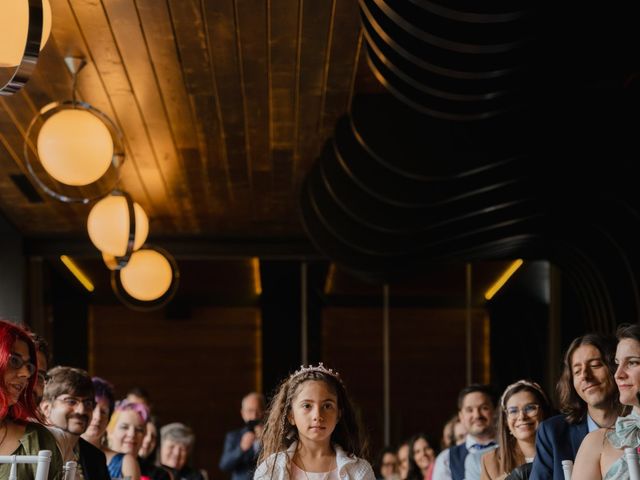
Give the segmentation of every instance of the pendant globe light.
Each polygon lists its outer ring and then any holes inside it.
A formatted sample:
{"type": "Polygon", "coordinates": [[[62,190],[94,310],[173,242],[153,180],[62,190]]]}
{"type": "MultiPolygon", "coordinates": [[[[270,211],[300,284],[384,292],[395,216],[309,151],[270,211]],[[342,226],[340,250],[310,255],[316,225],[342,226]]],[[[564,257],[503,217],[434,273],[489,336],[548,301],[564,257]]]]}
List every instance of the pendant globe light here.
{"type": "Polygon", "coordinates": [[[146,311],[160,308],[168,303],[176,293],[179,281],[179,270],[174,258],[165,250],[156,246],[145,245],[145,247],[133,253],[127,265],[121,269],[111,271],[111,284],[114,292],[120,300],[131,309],[146,311]]]}
{"type": "Polygon", "coordinates": [[[51,8],[48,0],[0,0],[0,71],[4,74],[7,69],[11,72],[1,78],[9,77],[0,88],[0,95],[8,96],[18,91],[25,85],[36,66],[40,51],[47,42],[51,29],[51,8]]]}
{"type": "Polygon", "coordinates": [[[124,160],[124,150],[122,134],[116,125],[107,115],[88,104],[76,99],[76,87],[77,75],[86,64],[83,58],[67,57],[65,61],[73,77],[73,93],[72,100],[52,103],[42,108],[29,125],[24,146],[24,155],[28,171],[38,186],[49,195],[62,202],[77,202],[85,204],[104,196],[113,190],[119,179],[120,168],[124,160]]]}
{"type": "Polygon", "coordinates": [[[114,190],[110,195],[97,202],[90,211],[87,221],[87,228],[90,239],[97,249],[101,251],[106,264],[111,269],[123,268],[129,260],[132,253],[140,248],[146,240],[149,230],[149,220],[143,208],[131,198],[129,194],[120,190],[114,190]]]}

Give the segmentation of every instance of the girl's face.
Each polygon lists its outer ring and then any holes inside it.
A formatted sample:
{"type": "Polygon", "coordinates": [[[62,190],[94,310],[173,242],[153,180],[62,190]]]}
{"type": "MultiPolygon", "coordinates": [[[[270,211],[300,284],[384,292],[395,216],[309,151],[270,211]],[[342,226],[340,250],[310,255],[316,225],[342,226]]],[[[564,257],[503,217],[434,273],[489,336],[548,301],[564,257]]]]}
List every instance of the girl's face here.
{"type": "Polygon", "coordinates": [[[304,382],[298,387],[298,391],[292,400],[291,411],[288,416],[288,421],[298,429],[299,438],[302,443],[309,442],[324,444],[330,442],[331,435],[339,419],[340,415],[336,394],[332,392],[324,381],[309,380],[304,382]]]}
{"type": "Polygon", "coordinates": [[[435,455],[434,450],[430,446],[428,442],[423,438],[418,438],[413,445],[413,452],[412,452],[414,460],[417,466],[423,471],[427,469],[434,459],[435,455]]]}
{"type": "Polygon", "coordinates": [[[626,338],[619,341],[617,347],[615,360],[617,365],[617,369],[615,374],[615,378],[620,394],[620,402],[625,405],[632,405],[636,408],[640,408],[640,403],[637,397],[638,392],[640,392],[640,342],[630,338],[626,338]]]}
{"type": "Polygon", "coordinates": [[[9,361],[5,368],[3,379],[3,386],[7,394],[9,405],[15,405],[18,401],[21,395],[28,385],[30,378],[34,372],[35,368],[31,363],[34,360],[30,358],[29,349],[27,343],[22,340],[16,340],[12,348],[9,361]]]}
{"type": "Polygon", "coordinates": [[[131,453],[136,457],[145,434],[145,423],[140,417],[138,413],[132,410],[126,410],[120,412],[116,423],[112,431],[108,431],[108,440],[110,448],[117,452],[124,453],[131,453]]]}
{"type": "Polygon", "coordinates": [[[96,406],[94,407],[92,419],[83,437],[97,440],[101,438],[105,431],[109,421],[109,401],[102,397],[96,397],[96,406]]]}
{"type": "Polygon", "coordinates": [[[507,401],[505,407],[508,427],[510,432],[517,440],[524,441],[528,441],[535,440],[536,431],[542,418],[541,409],[538,401],[534,394],[528,391],[521,391],[512,395],[507,401]]]}

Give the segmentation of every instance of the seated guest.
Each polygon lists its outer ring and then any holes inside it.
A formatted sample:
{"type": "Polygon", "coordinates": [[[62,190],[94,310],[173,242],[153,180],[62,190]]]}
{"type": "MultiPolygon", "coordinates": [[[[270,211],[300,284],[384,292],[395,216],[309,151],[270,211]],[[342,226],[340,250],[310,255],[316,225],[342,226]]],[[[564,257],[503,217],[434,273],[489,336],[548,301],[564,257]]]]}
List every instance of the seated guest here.
{"type": "MultiPolygon", "coordinates": [[[[52,452],[48,477],[49,480],[58,480],[62,478],[63,458],[56,444],[56,440],[50,431],[38,422],[28,420],[40,418],[34,400],[35,375],[37,370],[35,345],[27,332],[14,324],[0,320],[0,402],[0,456],[15,455],[37,455],[39,450],[48,450],[52,452]]],[[[21,480],[34,480],[37,465],[28,464],[17,464],[17,477],[21,480]]],[[[0,464],[0,478],[5,479],[9,478],[11,464],[0,464]]]]}
{"type": "Polygon", "coordinates": [[[565,480],[561,461],[568,460],[573,461],[586,434],[602,427],[607,428],[613,425],[621,411],[614,376],[615,367],[613,360],[615,352],[615,340],[596,334],[588,334],[572,340],[564,356],[562,373],[557,385],[560,407],[563,414],[552,417],[542,422],[538,429],[536,439],[536,455],[529,480],[565,480]]]}
{"type": "Polygon", "coordinates": [[[381,480],[399,480],[398,465],[398,461],[396,451],[393,447],[385,447],[380,454],[377,467],[377,478],[381,480]]]}
{"type": "Polygon", "coordinates": [[[409,441],[403,441],[398,448],[397,452],[398,466],[398,472],[401,480],[406,480],[408,475],[409,469],[409,441]]]}
{"type": "Polygon", "coordinates": [[[411,438],[409,442],[409,470],[407,480],[431,480],[435,462],[435,453],[429,441],[425,435],[421,433],[411,438]]]}
{"type": "Polygon", "coordinates": [[[46,377],[46,373],[49,367],[50,359],[50,350],[47,341],[42,337],[34,332],[30,332],[30,335],[35,345],[37,362],[36,383],[34,387],[34,393],[36,405],[39,405],[42,399],[43,395],[46,377]]]}
{"type": "Polygon", "coordinates": [[[107,440],[108,446],[113,452],[106,455],[109,472],[112,478],[132,477],[130,480],[140,480],[141,473],[137,459],[137,455],[143,440],[149,413],[147,407],[140,403],[131,403],[125,400],[116,405],[114,412],[107,426],[107,440]]]}
{"type": "Polygon", "coordinates": [[[174,480],[205,480],[203,475],[198,471],[188,466],[187,462],[195,441],[195,437],[191,429],[182,423],[172,423],[162,427],[160,431],[160,460],[161,466],[170,472],[174,480]]]}
{"type": "Polygon", "coordinates": [[[583,480],[622,480],[631,478],[624,452],[624,448],[633,448],[637,450],[640,444],[640,326],[635,324],[619,326],[617,333],[618,342],[615,357],[617,368],[615,376],[621,404],[633,407],[629,416],[620,417],[616,420],[614,428],[602,428],[589,433],[582,443],[577,454],[573,471],[572,478],[583,480]]]}
{"type": "Polygon", "coordinates": [[[441,441],[441,450],[444,450],[453,446],[463,444],[467,433],[461,422],[458,414],[454,414],[451,418],[444,426],[441,441]]]}
{"type": "Polygon", "coordinates": [[[77,462],[79,475],[86,480],[109,480],[105,456],[101,450],[80,437],[87,429],[92,419],[95,402],[93,385],[90,377],[86,371],[77,368],[58,366],[50,370],[47,374],[48,379],[46,383],[41,404],[41,409],[49,424],[59,428],[68,433],[74,441],[73,448],[73,459],[77,462]]]}
{"type": "Polygon", "coordinates": [[[433,475],[433,480],[479,480],[481,473],[481,457],[491,449],[496,448],[494,423],[495,409],[496,405],[492,387],[485,385],[474,384],[462,389],[458,396],[458,405],[460,419],[468,433],[463,444],[451,447],[440,453],[436,459],[433,475]]]}
{"type": "Polygon", "coordinates": [[[154,466],[156,459],[157,436],[158,432],[153,415],[147,423],[145,433],[141,447],[138,453],[138,459],[141,469],[142,476],[147,475],[147,471],[154,468],[154,466]]]}
{"type": "Polygon", "coordinates": [[[532,462],[535,456],[535,444],[536,432],[540,422],[549,416],[551,412],[551,407],[546,394],[538,384],[524,380],[520,380],[508,386],[505,390],[500,401],[500,415],[498,421],[498,433],[500,447],[485,454],[482,458],[481,480],[503,480],[518,468],[518,479],[528,480],[532,462]]]}

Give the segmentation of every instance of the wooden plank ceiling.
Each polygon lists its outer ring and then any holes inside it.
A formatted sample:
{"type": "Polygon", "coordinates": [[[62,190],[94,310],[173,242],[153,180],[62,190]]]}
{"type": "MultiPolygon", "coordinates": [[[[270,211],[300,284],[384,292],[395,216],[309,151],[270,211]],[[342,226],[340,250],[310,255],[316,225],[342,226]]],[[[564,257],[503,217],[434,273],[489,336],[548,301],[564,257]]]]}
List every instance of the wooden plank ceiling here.
{"type": "Polygon", "coordinates": [[[27,174],[22,153],[28,123],[45,104],[71,98],[72,79],[63,61],[66,55],[83,56],[89,62],[78,78],[78,97],[106,113],[120,126],[125,138],[126,160],[122,168],[121,185],[150,215],[152,236],[182,236],[263,238],[302,237],[303,233],[298,216],[298,192],[301,181],[341,114],[346,112],[353,93],[380,89],[364,64],[357,1],[342,0],[51,0],[53,23],[51,38],[42,52],[35,74],[24,89],[16,95],[0,98],[0,210],[26,237],[83,236],[89,206],[63,204],[42,194],[44,202],[30,203],[11,179],[11,175],[27,174]]]}

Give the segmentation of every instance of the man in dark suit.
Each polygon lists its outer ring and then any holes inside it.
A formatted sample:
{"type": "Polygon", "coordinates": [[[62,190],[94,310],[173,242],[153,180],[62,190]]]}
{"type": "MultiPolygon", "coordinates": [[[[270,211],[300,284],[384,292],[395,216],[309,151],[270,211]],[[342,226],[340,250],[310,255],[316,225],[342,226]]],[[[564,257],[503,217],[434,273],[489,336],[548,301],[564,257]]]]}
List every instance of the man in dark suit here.
{"type": "Polygon", "coordinates": [[[242,398],[240,414],[246,425],[240,429],[229,432],[225,437],[224,448],[219,464],[220,469],[227,472],[231,472],[231,480],[251,480],[256,466],[256,462],[260,447],[260,438],[262,431],[262,419],[264,412],[264,397],[259,393],[253,392],[242,398]]]}
{"type": "Polygon", "coordinates": [[[564,480],[562,460],[574,461],[579,447],[587,433],[602,427],[611,427],[622,410],[617,395],[617,388],[614,378],[615,366],[613,361],[616,346],[615,339],[593,334],[587,334],[574,340],[565,353],[562,373],[557,385],[562,415],[552,417],[542,422],[538,428],[536,442],[536,455],[529,480],[564,480]]]}
{"type": "Polygon", "coordinates": [[[87,480],[110,480],[104,453],[79,436],[88,428],[91,421],[95,404],[93,384],[91,378],[86,371],[76,368],[59,366],[53,368],[47,373],[48,379],[45,385],[41,409],[49,423],[69,433],[71,438],[77,441],[73,447],[73,459],[78,463],[76,478],[87,480]]]}

